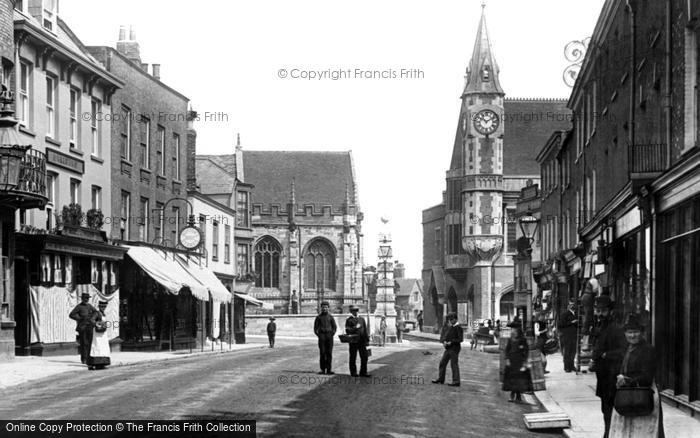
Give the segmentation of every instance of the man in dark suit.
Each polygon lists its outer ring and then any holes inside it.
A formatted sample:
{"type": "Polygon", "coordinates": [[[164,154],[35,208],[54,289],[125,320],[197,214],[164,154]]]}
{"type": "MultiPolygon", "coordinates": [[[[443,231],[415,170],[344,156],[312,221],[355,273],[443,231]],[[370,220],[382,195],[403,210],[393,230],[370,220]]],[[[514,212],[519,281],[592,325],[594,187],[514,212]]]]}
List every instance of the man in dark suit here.
{"type": "Polygon", "coordinates": [[[565,372],[572,372],[575,368],[574,360],[577,348],[577,328],[578,320],[575,311],[575,301],[570,299],[566,310],[560,314],[558,324],[560,339],[560,343],[562,351],[565,372]]]}
{"type": "Polygon", "coordinates": [[[81,302],[70,312],[69,317],[77,322],[76,329],[77,334],[76,339],[79,345],[79,350],[82,364],[86,363],[87,358],[89,354],[92,341],[94,321],[98,312],[89,302],[90,294],[84,291],[81,296],[81,302]]]}
{"type": "Polygon", "coordinates": [[[329,312],[329,304],[326,300],[321,303],[321,313],[316,317],[314,325],[314,332],[318,338],[318,343],[320,355],[320,366],[321,370],[318,374],[335,374],[331,371],[332,363],[332,358],[333,338],[336,332],[337,328],[335,320],[329,312]]]}
{"type": "Polygon", "coordinates": [[[276,325],[274,316],[269,318],[270,321],[267,326],[267,333],[269,341],[269,346],[270,348],[274,348],[275,339],[276,331],[276,325]]]}
{"type": "Polygon", "coordinates": [[[367,372],[368,353],[366,347],[369,343],[369,335],[366,320],[358,315],[359,309],[356,305],[350,305],[351,316],[347,318],[345,326],[346,334],[351,335],[358,335],[358,339],[349,342],[349,362],[350,374],[353,376],[358,376],[356,364],[357,353],[359,352],[361,363],[359,376],[364,377],[371,377],[367,372]]]}
{"type": "Polygon", "coordinates": [[[460,386],[460,375],[458,359],[461,348],[461,343],[463,340],[463,329],[458,323],[456,313],[451,313],[447,315],[447,324],[442,333],[440,341],[444,344],[445,351],[439,365],[439,378],[431,382],[441,384],[445,382],[446,369],[448,362],[450,362],[452,371],[452,383],[447,384],[450,386],[460,386]]]}
{"type": "Polygon", "coordinates": [[[595,337],[590,370],[595,371],[597,380],[596,394],[601,400],[601,410],[603,414],[605,426],[604,438],[608,438],[613,410],[616,387],[616,377],[620,370],[622,361],[622,353],[626,346],[624,332],[621,327],[617,325],[612,317],[612,302],[609,296],[604,295],[595,299],[595,313],[597,321],[593,333],[595,337]]]}

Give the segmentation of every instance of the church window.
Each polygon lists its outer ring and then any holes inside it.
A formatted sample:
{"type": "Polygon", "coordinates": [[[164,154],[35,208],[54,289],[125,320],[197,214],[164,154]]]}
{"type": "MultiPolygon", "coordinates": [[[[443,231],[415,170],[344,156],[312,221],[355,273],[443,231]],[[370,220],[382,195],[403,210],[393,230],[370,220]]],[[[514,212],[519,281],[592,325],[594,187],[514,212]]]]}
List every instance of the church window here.
{"type": "Polygon", "coordinates": [[[335,290],[335,252],[331,246],[326,242],[322,240],[316,240],[309,247],[304,257],[305,279],[305,289],[318,290],[322,287],[324,291],[335,290]]]}
{"type": "Polygon", "coordinates": [[[256,287],[279,287],[279,271],[281,247],[275,240],[267,235],[256,244],[254,253],[255,261],[256,287]]]}

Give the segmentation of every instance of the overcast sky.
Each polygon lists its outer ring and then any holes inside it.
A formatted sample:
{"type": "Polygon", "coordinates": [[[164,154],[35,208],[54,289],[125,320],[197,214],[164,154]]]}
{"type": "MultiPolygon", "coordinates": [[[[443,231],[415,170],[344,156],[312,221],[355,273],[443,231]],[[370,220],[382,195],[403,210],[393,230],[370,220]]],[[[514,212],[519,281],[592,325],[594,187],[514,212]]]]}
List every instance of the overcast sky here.
{"type": "MultiPolygon", "coordinates": [[[[481,0],[416,1],[412,0],[299,1],[163,0],[60,0],[60,15],[86,45],[115,45],[120,24],[134,25],[144,63],[161,63],[161,79],[190,98],[198,113],[224,113],[217,120],[197,123],[198,153],[221,154],[233,152],[236,132],[240,132],[244,150],[353,150],[361,207],[365,214],[365,264],[376,264],[376,241],[382,215],[390,219],[395,257],[406,264],[407,275],[419,277],[422,266],[422,240],[421,211],[440,202],[457,123],[464,72],[470,58],[481,10],[481,0]],[[422,70],[412,78],[313,80],[289,78],[305,71],[329,70],[343,70],[393,70],[399,77],[403,68],[422,70]],[[280,78],[282,68],[288,77],[280,78]]],[[[570,90],[562,81],[562,73],[568,64],[564,56],[565,44],[591,35],[604,0],[488,0],[486,10],[488,28],[507,97],[568,98],[570,90]]]]}

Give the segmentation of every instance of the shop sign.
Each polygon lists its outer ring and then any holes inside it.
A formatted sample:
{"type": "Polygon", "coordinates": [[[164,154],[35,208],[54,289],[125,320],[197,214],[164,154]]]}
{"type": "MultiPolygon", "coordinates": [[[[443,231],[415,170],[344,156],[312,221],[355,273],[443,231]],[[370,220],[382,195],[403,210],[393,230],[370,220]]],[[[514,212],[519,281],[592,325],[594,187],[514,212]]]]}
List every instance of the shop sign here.
{"type": "Polygon", "coordinates": [[[638,227],[641,226],[641,213],[638,207],[635,206],[621,217],[615,221],[615,226],[616,236],[621,237],[626,234],[638,227]]]}

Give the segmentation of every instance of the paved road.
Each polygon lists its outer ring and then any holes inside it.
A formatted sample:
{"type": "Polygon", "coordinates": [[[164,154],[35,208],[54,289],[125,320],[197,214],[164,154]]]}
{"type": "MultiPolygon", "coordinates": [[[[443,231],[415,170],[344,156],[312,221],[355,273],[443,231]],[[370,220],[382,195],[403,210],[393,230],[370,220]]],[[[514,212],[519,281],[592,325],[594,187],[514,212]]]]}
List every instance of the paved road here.
{"type": "Polygon", "coordinates": [[[338,374],[331,378],[317,375],[317,347],[313,342],[281,341],[278,349],[263,348],[226,354],[120,367],[94,372],[85,370],[44,379],[6,390],[0,400],[0,419],[256,419],[260,436],[361,436],[384,437],[429,436],[454,437],[531,437],[544,435],[527,432],[523,425],[522,414],[541,410],[529,396],[530,405],[509,404],[497,384],[497,355],[463,350],[461,357],[462,387],[456,388],[429,383],[435,376],[441,348],[437,343],[413,342],[409,345],[374,348],[374,357],[370,358],[371,380],[350,378],[347,369],[347,347],[337,343],[334,350],[334,369],[338,374]]]}

